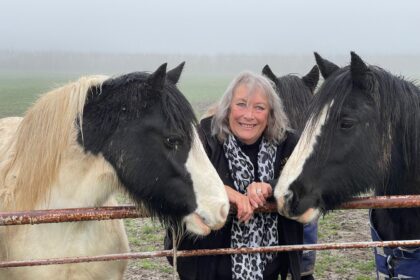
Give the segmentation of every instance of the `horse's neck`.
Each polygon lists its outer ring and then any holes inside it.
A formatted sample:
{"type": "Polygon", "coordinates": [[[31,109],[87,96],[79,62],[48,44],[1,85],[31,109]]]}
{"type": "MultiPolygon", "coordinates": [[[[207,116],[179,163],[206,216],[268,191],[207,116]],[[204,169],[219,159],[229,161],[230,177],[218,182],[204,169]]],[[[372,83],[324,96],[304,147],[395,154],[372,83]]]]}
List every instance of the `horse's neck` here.
{"type": "Polygon", "coordinates": [[[420,224],[418,221],[420,217],[420,208],[407,208],[405,209],[375,209],[372,216],[375,220],[374,224],[379,234],[382,239],[387,241],[392,240],[407,240],[420,239],[420,224]]]}
{"type": "Polygon", "coordinates": [[[66,153],[56,181],[52,187],[48,198],[42,202],[37,208],[41,209],[91,207],[103,206],[118,187],[118,181],[114,171],[110,164],[106,162],[102,156],[96,156],[89,154],[85,154],[80,147],[74,146],[66,153]]]}
{"type": "MultiPolygon", "coordinates": [[[[420,223],[417,222],[420,218],[420,208],[405,208],[403,209],[374,209],[373,216],[376,221],[375,223],[376,228],[380,236],[385,240],[399,240],[420,239],[420,223]]],[[[391,169],[395,172],[389,176],[388,182],[384,187],[376,188],[375,195],[397,195],[420,194],[420,179],[416,176],[408,176],[403,172],[397,172],[397,166],[395,166],[391,169]]]]}

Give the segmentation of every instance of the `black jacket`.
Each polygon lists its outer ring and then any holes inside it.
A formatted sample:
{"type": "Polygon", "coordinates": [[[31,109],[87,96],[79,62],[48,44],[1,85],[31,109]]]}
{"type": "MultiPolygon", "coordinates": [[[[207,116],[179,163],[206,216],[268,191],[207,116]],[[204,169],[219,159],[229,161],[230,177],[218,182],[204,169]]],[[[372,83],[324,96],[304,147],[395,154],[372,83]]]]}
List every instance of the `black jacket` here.
{"type": "MultiPolygon", "coordinates": [[[[218,256],[186,257],[177,259],[177,269],[181,279],[196,280],[208,280],[231,279],[231,262],[230,255],[222,255],[218,256]]],[[[229,171],[227,159],[225,157],[222,144],[218,141],[216,137],[211,136],[211,117],[201,120],[198,130],[199,134],[208,156],[225,185],[234,186],[233,181],[229,171]]],[[[221,229],[217,231],[212,231],[208,236],[200,238],[194,237],[184,237],[180,243],[178,249],[182,250],[205,249],[230,248],[230,240],[232,220],[230,216],[225,226],[221,229]]],[[[263,276],[281,274],[285,280],[285,276],[289,271],[292,275],[293,279],[300,279],[300,252],[296,251],[292,252],[278,253],[278,255],[271,263],[267,265],[263,276]]],[[[303,226],[299,223],[285,218],[279,215],[279,245],[303,244],[303,226]]],[[[274,177],[278,178],[285,163],[297,142],[297,138],[294,134],[288,133],[286,139],[278,146],[277,151],[276,160],[274,165],[275,173],[274,177]]],[[[172,237],[168,231],[165,241],[165,248],[168,249],[172,248],[172,237]]]]}

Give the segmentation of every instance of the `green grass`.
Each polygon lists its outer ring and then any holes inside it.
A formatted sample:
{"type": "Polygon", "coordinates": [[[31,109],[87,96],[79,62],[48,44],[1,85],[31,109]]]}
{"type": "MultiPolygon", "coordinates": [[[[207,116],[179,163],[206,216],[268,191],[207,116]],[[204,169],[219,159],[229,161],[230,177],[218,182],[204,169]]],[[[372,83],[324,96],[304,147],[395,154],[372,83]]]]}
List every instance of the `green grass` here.
{"type": "MultiPolygon", "coordinates": [[[[0,117],[13,116],[22,116],[27,109],[40,95],[75,79],[79,78],[73,74],[66,75],[62,74],[38,74],[34,75],[28,74],[6,74],[2,73],[0,76],[0,117]]],[[[217,100],[223,93],[229,82],[230,77],[181,77],[179,88],[192,104],[198,115],[202,114],[209,105],[217,100]]]]}
{"type": "MultiPolygon", "coordinates": [[[[375,266],[373,254],[371,249],[348,249],[334,250],[318,251],[316,259],[315,272],[316,279],[329,279],[333,275],[343,279],[348,279],[371,280],[375,279],[375,266]]],[[[320,243],[331,243],[363,241],[369,241],[369,237],[367,221],[367,210],[336,210],[320,218],[318,225],[319,226],[318,237],[320,243]]]]}
{"type": "Polygon", "coordinates": [[[340,230],[340,225],[334,222],[334,215],[327,215],[319,219],[318,224],[320,229],[318,233],[318,238],[321,239],[332,236],[336,236],[338,233],[339,228],[340,230]]]}
{"type": "Polygon", "coordinates": [[[33,102],[43,93],[53,89],[74,79],[74,77],[63,75],[47,75],[11,74],[2,74],[0,77],[0,117],[22,115],[33,102]]]}

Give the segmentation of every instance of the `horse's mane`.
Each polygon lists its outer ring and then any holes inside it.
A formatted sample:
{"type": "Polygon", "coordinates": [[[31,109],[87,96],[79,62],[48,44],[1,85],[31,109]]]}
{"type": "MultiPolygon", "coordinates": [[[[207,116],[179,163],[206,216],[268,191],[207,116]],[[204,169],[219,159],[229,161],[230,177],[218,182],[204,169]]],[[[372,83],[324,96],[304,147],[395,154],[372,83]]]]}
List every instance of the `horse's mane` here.
{"type": "Polygon", "coordinates": [[[133,99],[131,102],[133,106],[137,106],[136,110],[141,114],[145,111],[145,108],[151,106],[156,99],[161,99],[162,111],[170,127],[174,129],[178,133],[189,138],[186,140],[190,141],[192,134],[192,125],[196,125],[197,121],[191,105],[183,94],[179,90],[176,85],[168,79],[165,80],[164,88],[161,93],[161,98],[156,98],[155,94],[160,94],[155,92],[151,93],[146,90],[145,95],[135,87],[147,80],[149,74],[145,72],[134,72],[107,80],[106,84],[112,84],[113,88],[121,90],[122,85],[126,85],[125,90],[132,92],[126,96],[133,99]],[[137,98],[132,94],[143,95],[137,98]],[[139,106],[138,102],[142,102],[141,106],[139,106]]]}
{"type": "Polygon", "coordinates": [[[167,82],[165,85],[166,92],[163,96],[162,108],[163,112],[167,119],[167,120],[171,127],[182,133],[182,135],[187,137],[186,141],[191,142],[193,135],[192,125],[197,125],[197,120],[192,107],[184,95],[180,92],[176,86],[172,83],[167,82]]]}
{"type": "Polygon", "coordinates": [[[44,94],[26,113],[12,141],[1,152],[3,159],[0,170],[0,190],[14,197],[4,198],[4,205],[6,209],[25,210],[33,209],[40,199],[46,199],[49,193],[49,189],[56,179],[65,151],[76,139],[76,126],[77,120],[81,123],[84,105],[89,88],[93,86],[100,86],[107,77],[103,76],[87,76],[44,94]]]}
{"type": "Polygon", "coordinates": [[[301,130],[305,123],[305,113],[312,99],[312,93],[308,87],[303,83],[302,79],[295,75],[289,74],[278,78],[279,83],[276,83],[277,91],[282,101],[285,112],[289,119],[291,127],[297,130],[301,130]]]}
{"type": "MultiPolygon", "coordinates": [[[[375,104],[380,123],[375,124],[379,135],[378,144],[380,149],[383,153],[383,157],[380,161],[384,168],[385,176],[389,176],[393,169],[389,166],[399,160],[398,164],[402,164],[404,169],[413,175],[419,171],[420,163],[420,159],[419,155],[420,149],[419,133],[420,125],[420,89],[412,82],[407,80],[402,77],[396,76],[381,68],[376,66],[369,66],[369,69],[375,78],[374,92],[370,94],[375,104]],[[401,150],[399,159],[391,158],[392,150],[399,145],[401,150]]],[[[323,134],[326,136],[322,139],[332,139],[332,136],[337,129],[338,119],[341,113],[345,99],[352,92],[353,84],[350,68],[348,66],[338,70],[327,79],[316,94],[309,110],[312,116],[320,115],[325,106],[333,102],[332,106],[328,109],[329,125],[324,126],[323,134]]],[[[328,147],[328,143],[324,143],[323,147],[328,147]]]]}

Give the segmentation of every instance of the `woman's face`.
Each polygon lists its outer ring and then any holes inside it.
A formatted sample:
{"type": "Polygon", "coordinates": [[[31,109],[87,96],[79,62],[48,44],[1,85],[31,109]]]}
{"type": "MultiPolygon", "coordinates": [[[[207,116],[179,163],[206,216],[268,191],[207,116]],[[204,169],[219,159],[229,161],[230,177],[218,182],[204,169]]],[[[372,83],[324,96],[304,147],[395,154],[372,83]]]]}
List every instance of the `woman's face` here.
{"type": "Polygon", "coordinates": [[[242,142],[249,145],[255,143],[263,133],[267,126],[268,118],[270,109],[267,97],[263,90],[257,87],[254,91],[250,93],[248,87],[245,85],[239,85],[234,92],[230,106],[229,121],[229,126],[232,133],[242,142]]]}

